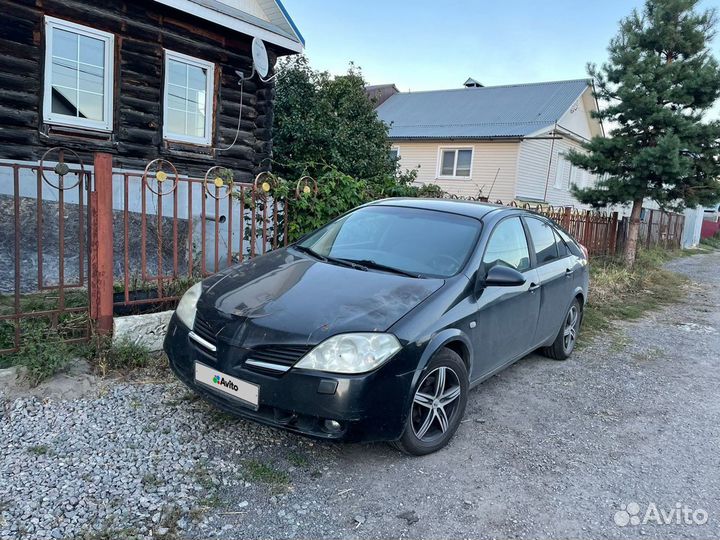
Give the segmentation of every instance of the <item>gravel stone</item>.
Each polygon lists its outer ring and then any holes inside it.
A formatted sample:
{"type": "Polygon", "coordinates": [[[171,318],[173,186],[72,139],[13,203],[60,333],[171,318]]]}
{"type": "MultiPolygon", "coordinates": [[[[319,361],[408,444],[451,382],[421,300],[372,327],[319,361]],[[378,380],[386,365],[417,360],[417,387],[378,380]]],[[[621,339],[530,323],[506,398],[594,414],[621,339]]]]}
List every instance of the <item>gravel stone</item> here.
{"type": "Polygon", "coordinates": [[[287,538],[502,538],[699,539],[720,537],[720,479],[717,449],[720,444],[720,357],[720,252],[678,259],[667,266],[692,278],[685,300],[633,322],[618,323],[615,329],[578,350],[570,360],[560,363],[533,354],[475,388],[469,396],[465,420],[447,449],[423,458],[406,457],[384,444],[342,445],[315,441],[224,415],[195,397],[171,377],[141,384],[105,381],[92,393],[68,400],[0,394],[0,540],[55,538],[112,537],[121,540],[167,537],[188,539],[287,538]],[[614,516],[632,502],[671,511],[677,502],[709,513],[705,525],[615,525],[614,516]],[[271,483],[252,476],[250,463],[261,463],[286,474],[289,482],[271,483]]]}

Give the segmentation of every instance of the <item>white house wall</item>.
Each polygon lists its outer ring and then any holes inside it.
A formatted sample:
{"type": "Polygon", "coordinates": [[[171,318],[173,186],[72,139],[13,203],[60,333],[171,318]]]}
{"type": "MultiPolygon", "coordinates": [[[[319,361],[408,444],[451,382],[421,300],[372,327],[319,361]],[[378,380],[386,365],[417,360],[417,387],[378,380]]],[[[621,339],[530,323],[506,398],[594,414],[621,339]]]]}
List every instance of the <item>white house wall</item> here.
{"type": "Polygon", "coordinates": [[[594,184],[595,180],[594,176],[564,161],[562,167],[559,187],[556,187],[560,157],[572,149],[581,150],[581,145],[577,142],[566,138],[552,139],[526,139],[519,144],[518,168],[518,176],[516,198],[540,201],[544,200],[550,204],[560,206],[570,206],[584,208],[572,195],[569,188],[573,183],[586,188],[594,184]]]}
{"type": "Polygon", "coordinates": [[[591,118],[589,107],[588,99],[594,99],[589,87],[559,120],[558,125],[559,129],[564,129],[580,137],[588,140],[592,138],[594,134],[591,125],[597,130],[597,120],[591,118]]]}
{"type": "Polygon", "coordinates": [[[482,196],[487,196],[492,200],[500,199],[504,201],[511,201],[514,197],[518,151],[519,143],[511,142],[467,142],[451,143],[398,142],[391,145],[400,151],[400,170],[418,170],[417,182],[424,184],[438,184],[447,192],[455,195],[477,197],[482,190],[482,196]],[[470,178],[456,179],[438,179],[438,162],[441,148],[473,148],[472,170],[470,178]],[[496,173],[497,177],[493,186],[496,173]]]}

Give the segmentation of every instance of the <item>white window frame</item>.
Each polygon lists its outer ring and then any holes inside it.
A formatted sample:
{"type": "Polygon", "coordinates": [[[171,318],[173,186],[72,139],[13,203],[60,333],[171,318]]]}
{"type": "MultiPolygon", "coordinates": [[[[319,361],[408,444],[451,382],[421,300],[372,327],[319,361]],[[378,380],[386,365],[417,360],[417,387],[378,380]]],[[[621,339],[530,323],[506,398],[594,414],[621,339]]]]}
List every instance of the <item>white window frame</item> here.
{"type": "Polygon", "coordinates": [[[169,141],[186,143],[206,146],[210,146],[212,142],[212,130],[214,114],[214,89],[215,67],[214,63],[189,56],[166,49],[164,49],[164,72],[163,95],[163,139],[169,141]],[[172,60],[180,62],[207,70],[205,114],[205,137],[200,137],[190,136],[182,134],[173,133],[168,130],[168,103],[167,94],[169,86],[169,62],[172,60]]]}
{"type": "Polygon", "coordinates": [[[436,176],[437,179],[457,180],[468,180],[472,179],[474,159],[474,146],[440,146],[438,149],[436,176]],[[456,176],[458,152],[461,150],[470,150],[471,153],[470,168],[468,176],[456,176]],[[445,151],[455,151],[455,156],[453,166],[453,175],[442,175],[442,156],[445,151]]]}
{"type": "Polygon", "coordinates": [[[114,35],[112,34],[53,17],[45,16],[45,56],[43,106],[43,121],[48,124],[54,125],[86,128],[92,130],[107,132],[113,131],[114,47],[114,35]],[[105,45],[103,93],[103,121],[90,120],[52,112],[52,52],[53,34],[55,29],[63,30],[95,39],[104,41],[105,45]]]}
{"type": "Polygon", "coordinates": [[[390,147],[391,152],[394,151],[396,152],[397,158],[399,161],[401,157],[401,152],[400,147],[395,145],[391,145],[391,149],[390,147]]]}

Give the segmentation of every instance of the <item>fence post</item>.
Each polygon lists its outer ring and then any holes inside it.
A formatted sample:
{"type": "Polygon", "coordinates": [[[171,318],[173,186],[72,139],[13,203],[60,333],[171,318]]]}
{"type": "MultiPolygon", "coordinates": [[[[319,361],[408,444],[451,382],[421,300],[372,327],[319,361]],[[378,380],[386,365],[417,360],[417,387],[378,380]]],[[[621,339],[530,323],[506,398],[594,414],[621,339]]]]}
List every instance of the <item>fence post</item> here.
{"type": "Polygon", "coordinates": [[[652,229],[654,210],[650,210],[650,214],[649,214],[647,230],[646,247],[650,248],[652,241],[652,229]]]}
{"type": "Polygon", "coordinates": [[[618,219],[619,213],[617,212],[613,212],[609,226],[610,227],[608,232],[609,244],[608,251],[609,255],[616,255],[617,242],[618,230],[618,219]]]}
{"type": "Polygon", "coordinates": [[[90,316],[95,320],[96,330],[100,333],[107,334],[112,332],[113,324],[113,214],[112,191],[112,155],[105,153],[95,153],[94,158],[94,188],[90,195],[91,199],[91,233],[90,272],[92,287],[90,316]]]}
{"type": "Polygon", "coordinates": [[[570,232],[571,220],[571,214],[572,210],[570,206],[566,207],[565,207],[564,211],[563,222],[563,226],[566,231],[570,232]]]}

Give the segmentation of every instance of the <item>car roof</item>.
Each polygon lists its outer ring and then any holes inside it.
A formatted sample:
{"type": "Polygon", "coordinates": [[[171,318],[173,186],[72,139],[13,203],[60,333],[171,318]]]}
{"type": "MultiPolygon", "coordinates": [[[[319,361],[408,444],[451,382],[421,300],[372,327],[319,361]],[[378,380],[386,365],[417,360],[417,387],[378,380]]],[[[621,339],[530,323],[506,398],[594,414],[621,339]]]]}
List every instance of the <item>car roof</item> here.
{"type": "Polygon", "coordinates": [[[497,204],[465,200],[453,199],[427,198],[388,198],[369,203],[369,206],[392,206],[422,209],[438,211],[457,214],[475,218],[481,219],[491,212],[497,212],[503,210],[510,211],[518,209],[497,204]]]}

